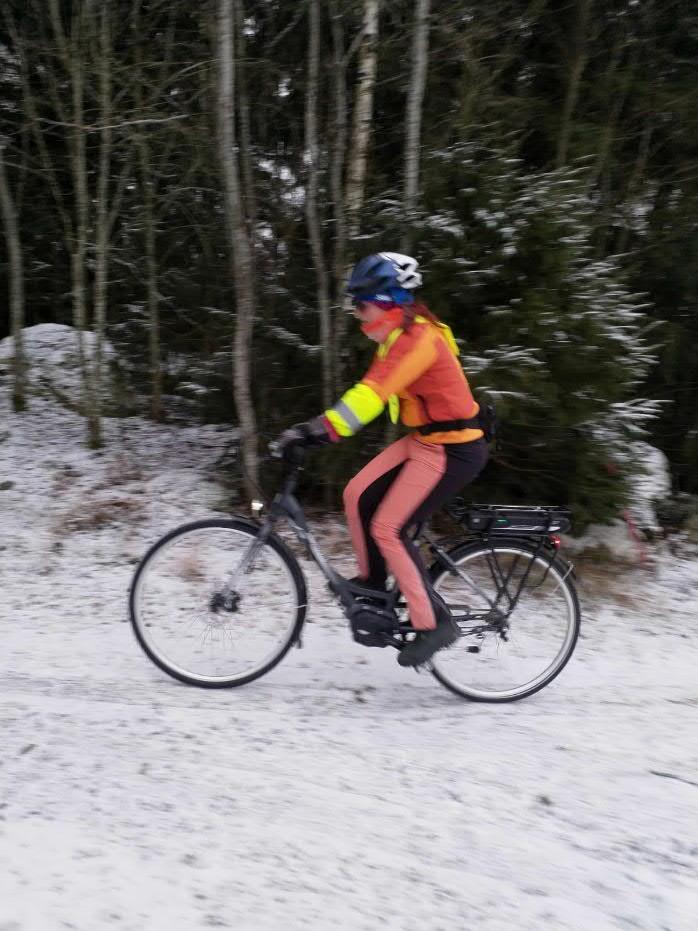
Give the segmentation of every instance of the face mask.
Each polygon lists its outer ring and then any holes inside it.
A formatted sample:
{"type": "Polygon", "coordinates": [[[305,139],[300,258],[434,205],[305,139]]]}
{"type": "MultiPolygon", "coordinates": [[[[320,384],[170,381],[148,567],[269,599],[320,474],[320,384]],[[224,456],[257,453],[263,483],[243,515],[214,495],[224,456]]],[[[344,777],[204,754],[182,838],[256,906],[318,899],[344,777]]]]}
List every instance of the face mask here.
{"type": "Polygon", "coordinates": [[[392,330],[401,325],[403,318],[403,312],[401,307],[396,307],[387,311],[378,319],[370,323],[364,323],[360,326],[363,334],[376,341],[381,342],[385,340],[392,330]]]}

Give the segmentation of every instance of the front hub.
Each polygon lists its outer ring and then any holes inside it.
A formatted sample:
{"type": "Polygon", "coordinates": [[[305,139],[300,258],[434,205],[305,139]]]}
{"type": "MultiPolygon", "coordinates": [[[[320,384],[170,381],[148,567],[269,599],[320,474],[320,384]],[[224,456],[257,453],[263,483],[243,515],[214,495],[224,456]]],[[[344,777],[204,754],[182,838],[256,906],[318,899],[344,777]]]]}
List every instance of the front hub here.
{"type": "Polygon", "coordinates": [[[230,592],[214,592],[211,597],[209,604],[209,609],[212,613],[216,614],[220,612],[233,613],[237,613],[240,601],[240,595],[236,592],[232,591],[230,592]]]}

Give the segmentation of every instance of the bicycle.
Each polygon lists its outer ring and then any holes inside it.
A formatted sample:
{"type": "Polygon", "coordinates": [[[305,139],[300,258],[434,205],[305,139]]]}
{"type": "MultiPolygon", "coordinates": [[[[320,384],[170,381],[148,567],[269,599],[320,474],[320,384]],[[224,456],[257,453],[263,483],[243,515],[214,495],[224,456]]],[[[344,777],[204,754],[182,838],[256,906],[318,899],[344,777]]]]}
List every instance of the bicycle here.
{"type": "MultiPolygon", "coordinates": [[[[130,618],[138,642],[153,663],[174,678],[191,685],[210,688],[241,686],[266,674],[276,666],[294,645],[300,647],[307,608],[307,587],[298,559],[273,529],[278,520],[285,517],[309,556],[318,565],[347,617],[355,640],[365,646],[403,648],[414,634],[396,583],[384,593],[343,578],[332,568],[307,525],[303,509],[294,494],[305,451],[295,448],[285,461],[281,485],[265,517],[198,520],[176,528],[149,548],[136,570],[129,593],[130,618]]],[[[570,529],[570,513],[563,508],[467,504],[459,498],[444,508],[461,528],[457,540],[439,544],[420,524],[413,539],[428,547],[433,557],[429,572],[435,592],[446,601],[462,633],[453,647],[437,652],[425,666],[443,686],[460,696],[476,701],[508,702],[532,695],[554,680],[571,658],[579,635],[580,608],[573,580],[573,567],[559,555],[557,534],[570,529]]]]}

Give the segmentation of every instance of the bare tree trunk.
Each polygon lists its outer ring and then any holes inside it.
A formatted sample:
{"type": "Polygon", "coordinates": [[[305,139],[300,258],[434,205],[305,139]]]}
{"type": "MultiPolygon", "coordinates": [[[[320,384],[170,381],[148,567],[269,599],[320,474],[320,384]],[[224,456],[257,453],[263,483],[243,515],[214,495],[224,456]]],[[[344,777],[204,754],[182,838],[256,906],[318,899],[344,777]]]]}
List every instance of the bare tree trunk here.
{"type": "Polygon", "coordinates": [[[83,9],[81,4],[74,14],[69,63],[69,73],[71,78],[73,110],[72,114],[73,126],[71,137],[71,163],[76,205],[76,225],[71,260],[73,295],[73,316],[78,338],[78,351],[83,387],[83,413],[87,420],[88,432],[87,439],[89,448],[98,448],[102,445],[100,417],[96,401],[92,365],[85,348],[84,334],[88,327],[87,314],[86,263],[89,227],[90,201],[89,197],[85,131],[84,126],[84,84],[85,78],[83,9]]]}
{"type": "MultiPolygon", "coordinates": [[[[143,204],[142,209],[144,246],[146,265],[146,280],[150,390],[150,417],[157,422],[162,421],[164,416],[162,400],[162,389],[163,385],[161,357],[159,302],[159,279],[157,258],[154,183],[150,143],[147,130],[145,128],[135,134],[135,146],[138,156],[138,165],[143,204]]],[[[144,74],[142,58],[139,48],[138,53],[138,77],[135,90],[135,101],[140,112],[145,112],[146,108],[143,92],[144,74]]],[[[172,33],[170,29],[166,49],[165,60],[169,61],[172,45],[172,33]]],[[[164,66],[162,79],[164,81],[164,66]]]]}
{"type": "Polygon", "coordinates": [[[99,94],[101,122],[99,152],[99,166],[97,184],[95,258],[94,305],[95,356],[94,361],[94,408],[98,422],[101,421],[102,402],[104,390],[103,353],[106,326],[110,229],[109,224],[109,179],[111,163],[112,134],[110,127],[112,119],[111,90],[111,38],[109,14],[109,5],[104,5],[99,15],[98,41],[99,55],[99,94]]]}
{"type": "MultiPolygon", "coordinates": [[[[408,88],[406,112],[405,175],[404,181],[403,218],[404,227],[401,243],[401,250],[408,254],[411,250],[413,237],[412,228],[415,218],[415,209],[417,205],[420,158],[422,109],[427,76],[430,0],[415,0],[415,10],[411,57],[410,83],[408,88]]],[[[388,445],[396,439],[398,434],[397,426],[388,419],[385,427],[384,442],[388,445]]]]}
{"type": "Polygon", "coordinates": [[[349,239],[356,237],[360,230],[360,214],[364,199],[368,149],[372,127],[373,107],[377,62],[377,48],[379,0],[364,0],[363,34],[359,54],[358,76],[352,124],[352,146],[347,178],[346,199],[349,239]]]}
{"type": "Polygon", "coordinates": [[[145,248],[148,334],[150,378],[151,384],[150,413],[153,420],[162,421],[163,417],[162,394],[162,373],[160,339],[160,334],[158,268],[156,250],[153,181],[150,156],[150,146],[146,136],[140,135],[137,142],[139,157],[143,202],[144,244],[145,248]]]}
{"type": "Polygon", "coordinates": [[[587,31],[591,9],[592,0],[577,0],[577,15],[565,98],[558,141],[556,157],[556,167],[561,168],[566,164],[567,160],[573,113],[579,96],[582,75],[586,66],[588,55],[588,40],[587,31]]]}
{"type": "Polygon", "coordinates": [[[101,446],[101,424],[96,402],[92,368],[85,349],[85,332],[87,325],[86,260],[89,229],[89,196],[84,121],[85,43],[84,31],[85,7],[84,1],[77,4],[73,13],[70,36],[65,35],[57,0],[49,0],[49,9],[54,35],[63,66],[70,81],[72,109],[70,116],[71,129],[68,138],[75,204],[75,221],[71,246],[71,271],[73,320],[77,335],[77,346],[82,385],[82,409],[88,425],[87,442],[92,449],[101,446]]]}
{"type": "Polygon", "coordinates": [[[331,333],[329,283],[323,248],[320,215],[318,203],[319,170],[318,166],[319,154],[317,123],[317,105],[320,56],[320,0],[309,0],[309,38],[308,71],[305,114],[305,126],[307,173],[305,212],[317,285],[322,365],[322,396],[324,408],[329,407],[333,399],[332,359],[333,355],[331,333]]]}
{"type": "Polygon", "coordinates": [[[412,47],[410,83],[408,93],[406,116],[407,131],[405,156],[404,211],[405,230],[402,241],[402,250],[409,253],[411,246],[410,226],[414,221],[414,213],[417,202],[420,157],[422,108],[427,76],[430,0],[416,0],[415,9],[415,18],[412,47]]]}
{"type": "MultiPolygon", "coordinates": [[[[344,312],[343,287],[347,263],[346,254],[346,231],[343,177],[347,135],[346,65],[344,55],[343,17],[337,6],[336,0],[330,0],[333,51],[332,72],[334,79],[334,128],[330,175],[330,181],[335,223],[335,245],[333,275],[334,279],[333,312],[335,319],[335,334],[339,328],[339,318],[344,312]]],[[[333,395],[337,394],[341,388],[335,363],[338,356],[337,339],[333,338],[333,360],[331,365],[333,377],[333,395]]]]}
{"type": "MultiPolygon", "coordinates": [[[[358,80],[355,95],[351,137],[352,141],[345,197],[348,239],[350,243],[360,232],[361,211],[364,197],[368,150],[372,126],[373,104],[376,77],[379,0],[364,0],[364,9],[361,44],[359,49],[358,80]]],[[[336,366],[338,381],[342,380],[342,367],[341,349],[345,340],[350,302],[344,299],[344,313],[340,312],[335,330],[336,366]]],[[[349,275],[349,268],[345,267],[345,276],[349,275]]]]}
{"type": "Polygon", "coordinates": [[[233,23],[238,21],[235,0],[219,0],[217,32],[218,48],[218,92],[217,111],[220,155],[224,186],[224,200],[231,258],[231,275],[234,281],[237,314],[233,353],[233,376],[236,406],[241,430],[241,444],[247,494],[251,497],[255,495],[258,476],[256,423],[251,390],[251,343],[255,310],[255,296],[253,282],[251,249],[242,208],[234,120],[235,106],[234,87],[235,71],[233,23]]]}
{"type": "Polygon", "coordinates": [[[247,83],[246,64],[244,60],[244,45],[243,26],[245,19],[245,13],[243,0],[237,0],[239,21],[236,26],[237,49],[238,109],[240,124],[240,150],[244,195],[244,206],[250,238],[253,246],[257,238],[257,203],[254,180],[254,172],[252,162],[252,154],[249,97],[247,83]]]}
{"type": "Polygon", "coordinates": [[[24,283],[23,260],[19,227],[15,205],[11,192],[5,168],[3,145],[0,143],[0,206],[7,243],[9,282],[9,292],[11,320],[11,331],[13,338],[13,364],[12,404],[15,411],[23,411],[26,407],[26,363],[23,346],[22,331],[24,324],[24,283]]]}

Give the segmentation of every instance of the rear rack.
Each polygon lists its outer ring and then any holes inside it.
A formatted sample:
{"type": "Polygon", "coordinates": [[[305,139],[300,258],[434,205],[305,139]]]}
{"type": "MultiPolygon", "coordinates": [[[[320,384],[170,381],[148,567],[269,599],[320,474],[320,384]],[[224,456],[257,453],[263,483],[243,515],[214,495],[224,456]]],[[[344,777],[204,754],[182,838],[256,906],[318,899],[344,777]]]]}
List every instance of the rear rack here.
{"type": "Polygon", "coordinates": [[[568,532],[571,527],[571,513],[569,509],[552,506],[528,506],[485,504],[468,504],[462,499],[457,499],[446,507],[446,511],[459,523],[464,524],[468,529],[479,533],[538,534],[561,532],[568,532]]]}

